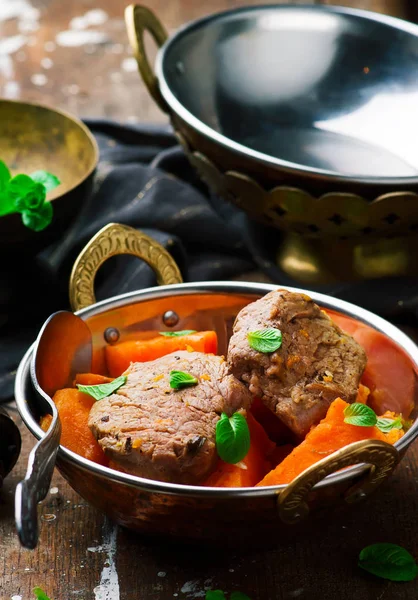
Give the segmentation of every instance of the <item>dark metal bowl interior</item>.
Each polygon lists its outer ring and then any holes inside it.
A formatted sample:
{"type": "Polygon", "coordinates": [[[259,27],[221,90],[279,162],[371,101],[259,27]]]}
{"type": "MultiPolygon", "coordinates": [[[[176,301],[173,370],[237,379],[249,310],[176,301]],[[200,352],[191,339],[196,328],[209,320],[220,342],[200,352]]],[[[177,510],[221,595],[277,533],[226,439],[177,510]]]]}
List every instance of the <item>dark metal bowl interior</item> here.
{"type": "Polygon", "coordinates": [[[180,30],[161,50],[157,63],[157,73],[163,97],[180,117],[206,135],[224,145],[269,164],[292,170],[312,171],[334,177],[385,182],[418,182],[418,155],[415,142],[418,136],[418,26],[377,14],[341,8],[284,5],[247,8],[219,14],[196,22],[180,30]]]}

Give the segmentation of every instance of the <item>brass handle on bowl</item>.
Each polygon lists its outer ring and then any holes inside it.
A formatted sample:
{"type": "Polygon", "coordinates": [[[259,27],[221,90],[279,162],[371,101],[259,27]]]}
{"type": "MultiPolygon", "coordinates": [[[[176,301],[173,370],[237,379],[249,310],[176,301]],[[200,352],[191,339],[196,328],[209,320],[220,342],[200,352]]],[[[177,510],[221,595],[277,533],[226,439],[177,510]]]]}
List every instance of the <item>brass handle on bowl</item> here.
{"type": "Polygon", "coordinates": [[[168,108],[162,96],[159,88],[158,81],[149,62],[145,49],[144,42],[144,34],[147,30],[152,36],[158,46],[161,47],[167,39],[168,35],[164,27],[154,14],[154,13],[144,6],[136,5],[129,5],[125,10],[125,20],[129,41],[135,56],[141,76],[151,95],[157,104],[163,112],[168,112],[168,108]]]}
{"type": "Polygon", "coordinates": [[[99,231],[90,241],[79,255],[74,264],[70,278],[69,291],[71,307],[74,312],[95,303],[94,284],[95,275],[102,264],[110,257],[123,254],[133,255],[143,260],[154,270],[159,285],[182,283],[182,276],[176,263],[169,253],[157,242],[142,232],[125,225],[110,223],[99,231]]]}
{"type": "Polygon", "coordinates": [[[368,495],[390,475],[400,460],[399,453],[395,447],[385,442],[377,440],[363,440],[351,444],[337,451],[308,468],[293,480],[278,497],[278,505],[279,515],[282,521],[289,524],[297,523],[306,517],[309,512],[309,506],[307,502],[307,497],[314,486],[327,476],[346,467],[361,463],[371,464],[371,470],[363,480],[348,490],[345,496],[346,503],[353,503],[363,499],[368,495]]]}

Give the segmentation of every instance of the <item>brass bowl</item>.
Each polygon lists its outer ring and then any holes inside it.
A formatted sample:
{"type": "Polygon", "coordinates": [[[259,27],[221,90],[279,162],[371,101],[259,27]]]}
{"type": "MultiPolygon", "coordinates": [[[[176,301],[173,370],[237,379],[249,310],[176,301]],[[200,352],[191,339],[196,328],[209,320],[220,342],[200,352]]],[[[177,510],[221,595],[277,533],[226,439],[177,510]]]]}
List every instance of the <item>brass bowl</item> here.
{"type": "Polygon", "coordinates": [[[283,232],[277,253],[278,264],[289,275],[308,284],[398,275],[418,274],[416,233],[418,229],[418,155],[412,141],[418,134],[418,119],[414,104],[418,88],[418,26],[378,14],[338,7],[281,5],[243,8],[218,14],[187,24],[170,38],[156,16],[145,7],[132,5],[125,10],[128,34],[143,79],[156,103],[166,112],[191,163],[212,190],[238,206],[253,219],[283,232]],[[157,57],[155,74],[149,63],[142,38],[147,30],[161,47],[157,57]],[[338,246],[338,260],[330,261],[330,256],[338,246]]]}
{"type": "MultiPolygon", "coordinates": [[[[229,489],[211,488],[164,483],[133,476],[98,465],[60,446],[57,458],[58,469],[78,493],[90,503],[122,525],[144,533],[160,534],[181,539],[215,542],[222,538],[227,543],[278,541],[287,534],[295,537],[321,512],[331,519],[332,511],[348,510],[348,505],[363,500],[388,477],[418,434],[418,420],[394,446],[379,441],[367,440],[354,443],[327,457],[305,471],[287,486],[229,489]]],[[[225,354],[235,315],[243,307],[276,287],[271,285],[241,282],[220,282],[182,283],[177,266],[168,253],[150,238],[126,226],[110,224],[97,234],[75,262],[70,285],[71,306],[88,323],[93,339],[93,371],[104,373],[105,330],[110,327],[118,329],[121,340],[132,339],[140,332],[161,330],[166,310],[174,311],[179,317],[176,327],[183,329],[213,329],[217,331],[220,352],[225,354]],[[152,266],[162,286],[125,294],[95,303],[93,287],[95,273],[107,258],[122,253],[137,255],[152,266]]],[[[402,348],[414,369],[418,369],[418,348],[405,334],[383,319],[363,309],[335,298],[312,292],[311,297],[322,306],[360,320],[382,332],[402,348]]],[[[33,345],[22,360],[16,376],[15,393],[18,410],[25,424],[37,439],[45,435],[39,425],[41,411],[31,383],[30,366],[34,349],[33,345]]],[[[417,397],[412,417],[416,419],[418,404],[417,397]]]]}
{"type": "Polygon", "coordinates": [[[54,214],[51,224],[41,232],[35,232],[25,227],[22,223],[20,214],[11,214],[0,218],[0,247],[3,251],[12,249],[18,252],[26,253],[38,250],[54,240],[71,222],[77,214],[91,186],[93,173],[98,162],[98,148],[94,137],[85,125],[70,114],[42,105],[0,99],[0,157],[10,168],[12,175],[19,173],[29,174],[34,171],[42,169],[49,171],[58,177],[62,183],[48,195],[46,199],[53,202],[54,214]]]}

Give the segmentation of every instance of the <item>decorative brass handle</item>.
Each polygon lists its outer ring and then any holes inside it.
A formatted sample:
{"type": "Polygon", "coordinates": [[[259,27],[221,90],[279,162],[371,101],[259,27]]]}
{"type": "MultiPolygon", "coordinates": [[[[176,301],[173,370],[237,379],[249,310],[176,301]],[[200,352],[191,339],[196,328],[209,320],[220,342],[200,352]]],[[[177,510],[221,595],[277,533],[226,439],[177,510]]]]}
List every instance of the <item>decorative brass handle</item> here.
{"type": "Polygon", "coordinates": [[[168,35],[164,27],[154,14],[148,8],[138,5],[129,5],[125,10],[125,20],[129,41],[136,59],[141,76],[150,94],[163,112],[168,112],[168,108],[163,98],[159,89],[158,81],[149,62],[145,49],[144,42],[144,34],[147,30],[152,36],[159,47],[163,45],[167,39],[168,35]]]}
{"type": "Polygon", "coordinates": [[[400,460],[399,453],[395,447],[385,442],[377,440],[363,440],[351,444],[334,453],[308,468],[291,482],[278,497],[278,505],[279,515],[282,521],[289,524],[297,523],[306,517],[309,512],[307,498],[312,488],[328,475],[346,467],[361,463],[366,463],[372,465],[370,472],[362,481],[351,488],[345,495],[345,501],[350,504],[363,499],[368,495],[389,476],[400,460]]]}
{"type": "Polygon", "coordinates": [[[99,231],[91,240],[78,256],[73,267],[70,279],[69,290],[71,307],[74,312],[95,303],[94,286],[95,275],[102,264],[110,257],[122,254],[128,254],[133,255],[143,260],[154,270],[159,285],[168,285],[182,282],[182,277],[178,267],[171,255],[157,242],[143,233],[125,225],[110,223],[99,231]]]}

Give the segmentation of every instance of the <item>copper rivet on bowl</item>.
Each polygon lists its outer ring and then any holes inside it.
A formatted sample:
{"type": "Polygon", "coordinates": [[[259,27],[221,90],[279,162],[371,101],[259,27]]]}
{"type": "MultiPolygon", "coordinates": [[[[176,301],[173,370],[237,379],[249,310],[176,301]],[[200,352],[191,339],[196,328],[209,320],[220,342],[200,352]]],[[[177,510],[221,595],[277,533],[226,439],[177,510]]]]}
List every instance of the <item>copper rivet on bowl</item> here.
{"type": "Polygon", "coordinates": [[[109,344],[113,344],[117,342],[119,340],[120,334],[119,330],[115,328],[111,327],[110,327],[106,329],[104,333],[104,337],[105,341],[109,344]]]}
{"type": "Polygon", "coordinates": [[[173,327],[178,324],[179,320],[179,317],[177,313],[171,310],[165,312],[162,318],[164,324],[168,327],[173,327]]]}

